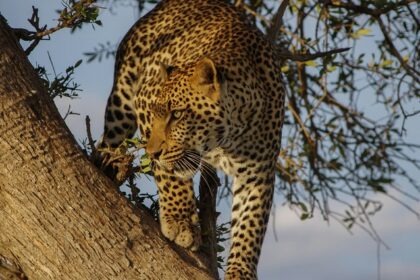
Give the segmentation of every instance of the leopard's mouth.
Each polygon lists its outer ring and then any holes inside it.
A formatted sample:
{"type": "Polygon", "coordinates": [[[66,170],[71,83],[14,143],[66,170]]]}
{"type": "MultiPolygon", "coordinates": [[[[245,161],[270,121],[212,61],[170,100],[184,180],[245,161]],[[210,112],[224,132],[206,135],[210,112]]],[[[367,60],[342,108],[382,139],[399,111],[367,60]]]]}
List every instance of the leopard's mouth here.
{"type": "Polygon", "coordinates": [[[200,166],[201,160],[200,154],[193,150],[185,150],[181,152],[176,156],[172,155],[171,157],[160,159],[156,163],[169,171],[173,172],[177,176],[183,178],[189,178],[193,177],[198,170],[200,166]]]}

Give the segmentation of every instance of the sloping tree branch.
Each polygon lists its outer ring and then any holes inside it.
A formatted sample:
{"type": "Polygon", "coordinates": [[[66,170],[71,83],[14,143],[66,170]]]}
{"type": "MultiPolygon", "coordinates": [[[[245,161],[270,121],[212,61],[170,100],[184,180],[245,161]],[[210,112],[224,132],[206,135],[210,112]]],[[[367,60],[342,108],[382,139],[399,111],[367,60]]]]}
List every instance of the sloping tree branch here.
{"type": "MultiPolygon", "coordinates": [[[[199,258],[167,242],[161,235],[155,222],[142,210],[134,207],[119,193],[110,180],[98,171],[86,158],[72,136],[7,24],[0,17],[0,257],[14,263],[30,279],[175,279],[212,279],[205,271],[199,258]]],[[[0,273],[0,278],[6,277],[0,273]]]]}
{"type": "Polygon", "coordinates": [[[101,25],[101,21],[97,19],[99,13],[99,9],[95,4],[97,0],[89,0],[71,1],[67,2],[62,0],[64,7],[60,12],[59,18],[57,19],[58,23],[55,27],[47,28],[47,25],[40,26],[40,21],[38,13],[38,9],[32,6],[32,16],[28,20],[28,21],[36,31],[31,31],[21,28],[17,28],[13,29],[15,35],[20,39],[27,41],[33,41],[25,51],[28,56],[38,44],[42,40],[46,37],[48,38],[53,33],[64,28],[69,28],[73,29],[80,28],[83,23],[89,23],[101,25]]]}
{"type": "Polygon", "coordinates": [[[323,52],[309,53],[292,53],[288,51],[284,50],[279,51],[278,53],[279,57],[283,58],[284,59],[289,59],[293,61],[302,62],[313,60],[317,58],[320,58],[330,56],[334,54],[342,53],[347,51],[351,49],[349,48],[339,48],[335,49],[323,52]]]}
{"type": "Polygon", "coordinates": [[[327,0],[323,3],[326,5],[330,5],[334,7],[344,8],[345,9],[350,10],[356,13],[358,13],[370,15],[376,17],[387,13],[396,9],[400,7],[409,5],[410,3],[414,3],[417,1],[415,0],[405,0],[393,2],[384,2],[387,3],[384,7],[376,9],[369,8],[366,4],[357,5],[353,3],[350,1],[346,2],[338,1],[327,0]]]}
{"type": "Polygon", "coordinates": [[[289,3],[289,0],[283,0],[280,5],[276,13],[273,18],[271,26],[267,33],[267,36],[270,41],[273,42],[275,41],[278,35],[280,28],[283,24],[283,16],[289,3]]]}

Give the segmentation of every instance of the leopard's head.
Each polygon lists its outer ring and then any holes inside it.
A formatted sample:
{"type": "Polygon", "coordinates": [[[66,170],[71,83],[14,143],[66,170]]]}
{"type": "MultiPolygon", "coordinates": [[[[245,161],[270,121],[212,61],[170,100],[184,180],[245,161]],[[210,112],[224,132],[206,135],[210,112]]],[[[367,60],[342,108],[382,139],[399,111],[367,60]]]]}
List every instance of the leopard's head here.
{"type": "Polygon", "coordinates": [[[150,155],[156,164],[173,171],[179,176],[188,178],[193,176],[198,169],[202,155],[220,146],[225,134],[225,127],[228,120],[224,110],[223,97],[226,93],[226,82],[222,74],[211,59],[205,58],[182,69],[172,69],[160,64],[159,79],[162,83],[160,92],[151,107],[152,126],[146,148],[146,152],[150,155]]]}

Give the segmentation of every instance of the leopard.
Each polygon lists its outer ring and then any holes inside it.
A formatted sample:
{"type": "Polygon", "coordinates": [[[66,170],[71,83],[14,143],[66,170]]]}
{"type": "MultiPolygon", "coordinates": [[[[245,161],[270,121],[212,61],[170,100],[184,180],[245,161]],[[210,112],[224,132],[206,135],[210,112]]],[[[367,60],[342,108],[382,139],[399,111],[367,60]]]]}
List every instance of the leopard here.
{"type": "Polygon", "coordinates": [[[225,0],[163,0],[135,23],[122,40],[116,53],[114,81],[105,111],[105,124],[101,147],[116,149],[127,139],[131,138],[138,130],[145,143],[145,150],[152,160],[152,169],[159,195],[159,216],[161,231],[166,238],[181,246],[195,251],[199,249],[200,243],[199,219],[193,185],[193,177],[206,166],[212,166],[232,177],[231,240],[224,279],[257,279],[257,268],[273,200],[276,165],[281,146],[281,133],[284,115],[285,89],[281,71],[281,62],[277,56],[275,47],[250,19],[244,11],[225,0]]]}

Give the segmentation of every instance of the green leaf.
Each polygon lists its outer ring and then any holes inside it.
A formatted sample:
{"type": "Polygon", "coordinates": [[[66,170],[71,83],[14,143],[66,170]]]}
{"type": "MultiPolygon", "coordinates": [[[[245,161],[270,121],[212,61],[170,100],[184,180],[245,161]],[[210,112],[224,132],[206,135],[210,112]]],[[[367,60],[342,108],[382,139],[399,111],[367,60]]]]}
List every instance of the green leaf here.
{"type": "Polygon", "coordinates": [[[223,246],[222,246],[218,244],[216,249],[218,253],[220,253],[226,250],[225,249],[223,246]]]}
{"type": "Polygon", "coordinates": [[[300,217],[300,218],[302,221],[308,219],[309,217],[309,213],[302,213],[300,217]]]}
{"type": "Polygon", "coordinates": [[[358,39],[364,36],[366,36],[370,34],[371,34],[372,30],[367,28],[362,28],[355,32],[350,34],[350,36],[354,39],[358,39]]]}
{"type": "Polygon", "coordinates": [[[80,66],[83,61],[82,59],[81,59],[77,61],[74,66],[75,68],[79,66],[79,64],[80,66]]]}

